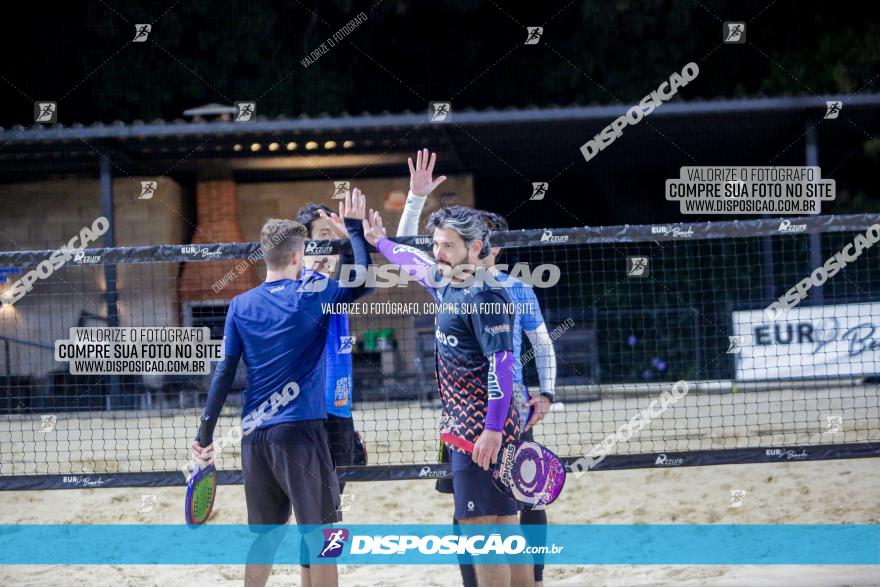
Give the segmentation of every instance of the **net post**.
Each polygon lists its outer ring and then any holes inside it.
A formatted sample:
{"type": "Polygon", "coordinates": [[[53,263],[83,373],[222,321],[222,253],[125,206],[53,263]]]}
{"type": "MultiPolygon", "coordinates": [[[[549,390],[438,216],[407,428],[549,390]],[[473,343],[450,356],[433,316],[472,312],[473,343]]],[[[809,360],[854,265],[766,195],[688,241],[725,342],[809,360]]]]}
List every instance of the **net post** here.
{"type": "MultiPolygon", "coordinates": [[[[102,216],[108,220],[108,228],[103,237],[103,245],[106,249],[115,247],[115,237],[113,211],[113,180],[110,157],[107,152],[102,152],[99,158],[102,216]]],[[[112,327],[119,327],[118,303],[116,264],[104,264],[104,273],[106,286],[105,297],[107,308],[107,326],[112,327]]],[[[110,411],[121,407],[121,381],[119,375],[111,375],[109,379],[110,385],[109,393],[106,400],[106,409],[110,411]]]]}

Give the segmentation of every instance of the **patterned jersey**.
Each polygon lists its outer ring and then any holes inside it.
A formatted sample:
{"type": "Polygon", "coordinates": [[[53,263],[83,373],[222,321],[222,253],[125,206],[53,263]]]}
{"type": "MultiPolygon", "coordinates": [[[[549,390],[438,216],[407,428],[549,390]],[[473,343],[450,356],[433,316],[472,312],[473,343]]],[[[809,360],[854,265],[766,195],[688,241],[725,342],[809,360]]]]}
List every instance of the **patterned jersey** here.
{"type": "MultiPolygon", "coordinates": [[[[462,288],[449,285],[432,291],[439,306],[435,324],[437,382],[444,409],[441,433],[473,444],[484,430],[490,390],[498,385],[494,374],[494,353],[513,350],[513,316],[503,308],[511,303],[505,293],[485,284],[481,287],[462,288]]],[[[515,401],[511,401],[502,431],[502,442],[513,442],[519,438],[520,431],[518,410],[515,401]]],[[[454,442],[447,442],[449,449],[464,453],[470,452],[454,442]]]]}

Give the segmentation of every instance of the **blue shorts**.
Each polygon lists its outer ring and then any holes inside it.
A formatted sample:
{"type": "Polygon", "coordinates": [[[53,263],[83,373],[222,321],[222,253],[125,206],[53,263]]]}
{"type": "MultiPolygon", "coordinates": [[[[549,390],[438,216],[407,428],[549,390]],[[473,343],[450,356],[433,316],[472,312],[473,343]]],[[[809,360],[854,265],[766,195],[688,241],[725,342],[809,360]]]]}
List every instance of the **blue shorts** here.
{"type": "Polygon", "coordinates": [[[453,477],[452,481],[454,490],[455,512],[456,519],[463,519],[481,516],[497,516],[516,515],[518,511],[517,502],[500,491],[495,486],[490,472],[483,469],[473,462],[470,455],[450,450],[453,477]]]}

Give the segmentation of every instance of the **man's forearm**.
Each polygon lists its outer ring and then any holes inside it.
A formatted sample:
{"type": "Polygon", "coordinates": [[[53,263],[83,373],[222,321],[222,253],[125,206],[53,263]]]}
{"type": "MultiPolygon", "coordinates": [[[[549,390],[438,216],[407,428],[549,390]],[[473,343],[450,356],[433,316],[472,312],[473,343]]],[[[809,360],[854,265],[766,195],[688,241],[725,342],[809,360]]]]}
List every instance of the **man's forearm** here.
{"type": "Polygon", "coordinates": [[[555,385],[557,369],[557,363],[553,343],[550,337],[545,324],[541,324],[538,329],[532,332],[526,332],[534,350],[535,354],[535,362],[539,377],[540,390],[541,394],[547,395],[552,397],[555,392],[555,385]]]}
{"type": "MultiPolygon", "coordinates": [[[[356,266],[369,267],[370,263],[368,244],[364,236],[362,220],[346,218],[344,221],[349,235],[353,256],[353,261],[356,266]]],[[[371,291],[371,288],[366,287],[366,282],[351,288],[344,288],[349,300],[353,300],[362,297],[371,291]]]]}
{"type": "Polygon", "coordinates": [[[408,194],[404,210],[398,226],[397,236],[413,236],[418,234],[418,229],[420,217],[428,196],[419,196],[410,191],[408,194]]]}
{"type": "Polygon", "coordinates": [[[390,262],[398,265],[405,270],[425,287],[431,287],[428,278],[428,273],[436,264],[433,259],[427,256],[424,252],[409,246],[401,245],[383,237],[377,241],[376,247],[380,252],[390,262]]]}
{"type": "Polygon", "coordinates": [[[510,405],[513,395],[513,353],[509,351],[499,351],[489,357],[488,390],[488,404],[485,425],[485,430],[496,431],[502,431],[507,418],[510,405]]]}
{"type": "MultiPolygon", "coordinates": [[[[231,356],[227,355],[217,366],[209,389],[207,401],[202,420],[205,425],[208,437],[212,437],[221,411],[233,383],[239,360],[239,356],[231,356]]],[[[202,442],[201,433],[195,440],[202,442]]]]}

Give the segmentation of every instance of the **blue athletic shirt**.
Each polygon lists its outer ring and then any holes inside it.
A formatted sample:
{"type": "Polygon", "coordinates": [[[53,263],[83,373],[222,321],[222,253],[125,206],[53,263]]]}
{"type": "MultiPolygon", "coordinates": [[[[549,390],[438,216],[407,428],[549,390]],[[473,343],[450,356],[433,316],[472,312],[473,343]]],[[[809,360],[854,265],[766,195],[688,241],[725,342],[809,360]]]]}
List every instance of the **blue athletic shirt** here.
{"type": "MultiPolygon", "coordinates": [[[[365,286],[341,288],[337,281],[312,273],[295,280],[286,279],[264,283],[234,298],[227,313],[224,334],[224,358],[218,365],[213,378],[203,419],[212,433],[235,374],[239,359],[243,357],[247,370],[247,387],[243,395],[242,426],[244,431],[246,419],[258,414],[256,429],[284,422],[326,419],[326,397],[324,351],[329,331],[332,314],[324,313],[322,304],[348,303],[370,292],[365,286]],[[270,415],[269,401],[273,394],[280,397],[291,382],[299,385],[299,395],[270,415]]],[[[349,234],[356,264],[367,267],[369,259],[361,221],[345,220],[349,234]]]]}
{"type": "MultiPolygon", "coordinates": [[[[329,329],[324,351],[325,365],[326,402],[327,413],[338,417],[347,418],[352,418],[351,406],[353,389],[352,355],[351,350],[345,345],[350,336],[349,317],[345,314],[333,314],[330,316],[329,329]]],[[[310,270],[306,270],[305,274],[314,273],[310,270]]]]}
{"type": "Polygon", "coordinates": [[[519,304],[523,311],[516,311],[514,319],[513,341],[514,351],[514,358],[517,362],[514,377],[514,384],[524,384],[522,366],[520,362],[523,331],[532,332],[542,325],[544,321],[537,298],[534,293],[533,288],[527,285],[503,272],[499,271],[495,274],[495,279],[502,283],[510,279],[513,283],[508,287],[504,288],[513,304],[519,304]]]}

